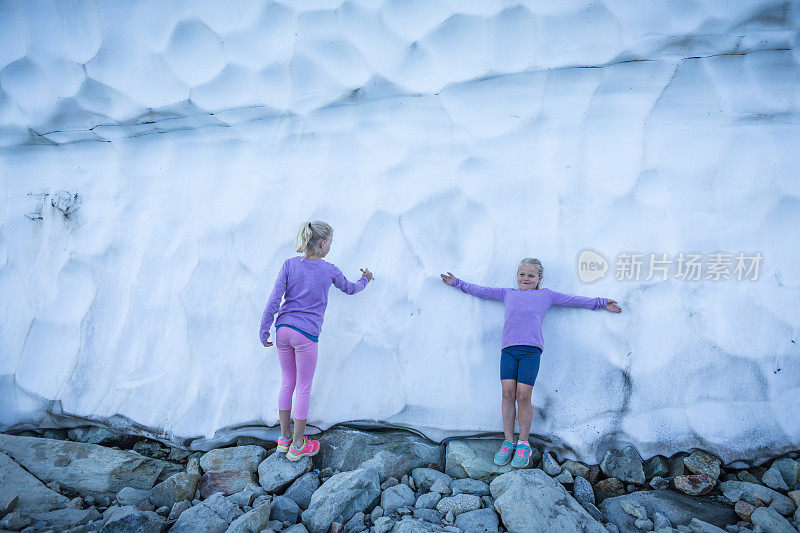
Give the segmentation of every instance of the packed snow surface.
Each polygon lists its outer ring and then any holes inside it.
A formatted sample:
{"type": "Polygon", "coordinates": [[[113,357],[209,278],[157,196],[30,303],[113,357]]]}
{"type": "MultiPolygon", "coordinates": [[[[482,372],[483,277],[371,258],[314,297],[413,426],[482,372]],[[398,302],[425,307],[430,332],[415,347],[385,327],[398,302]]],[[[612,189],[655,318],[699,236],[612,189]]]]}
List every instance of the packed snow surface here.
{"type": "Polygon", "coordinates": [[[608,448],[631,442],[646,457],[699,446],[731,461],[800,446],[800,296],[798,236],[800,225],[800,3],[759,0],[686,2],[572,1],[565,2],[413,1],[37,2],[0,1],[0,429],[96,421],[202,447],[276,423],[280,373],[274,348],[262,348],[257,334],[262,311],[282,262],[293,255],[294,230],[305,219],[323,219],[336,228],[330,259],[353,281],[368,266],[376,277],[364,292],[349,297],[332,288],[320,345],[309,423],[323,429],[341,421],[370,420],[417,429],[431,438],[500,431],[499,352],[504,308],[444,286],[438,274],[449,271],[474,284],[515,287],[516,266],[523,257],[538,257],[544,265],[543,285],[556,291],[618,300],[623,314],[557,307],[544,320],[545,349],[534,395],[534,432],[561,454],[596,462],[608,448]],[[701,254],[701,279],[681,279],[674,262],[667,277],[648,276],[650,255],[701,254]],[[756,276],[713,279],[710,257],[716,253],[747,256],[763,256],[756,276]],[[589,284],[580,280],[577,257],[588,249],[608,260],[606,276],[589,284]],[[617,276],[620,254],[645,254],[640,277],[617,276]]]}

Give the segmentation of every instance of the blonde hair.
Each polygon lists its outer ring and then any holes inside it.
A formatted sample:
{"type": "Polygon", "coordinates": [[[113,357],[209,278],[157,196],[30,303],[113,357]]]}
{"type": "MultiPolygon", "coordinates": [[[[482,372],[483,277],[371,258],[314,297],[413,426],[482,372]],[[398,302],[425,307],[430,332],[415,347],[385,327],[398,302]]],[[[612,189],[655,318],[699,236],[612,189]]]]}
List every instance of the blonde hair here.
{"type": "MultiPolygon", "coordinates": [[[[543,267],[541,263],[538,259],[534,258],[525,258],[520,261],[520,266],[523,264],[527,264],[533,266],[537,270],[540,277],[543,277],[543,267]]],[[[540,290],[541,279],[540,280],[534,290],[540,290]]]]}
{"type": "Polygon", "coordinates": [[[299,228],[295,240],[295,248],[297,252],[309,255],[312,253],[318,253],[320,242],[324,240],[331,241],[333,233],[331,226],[322,221],[305,221],[299,228]]]}

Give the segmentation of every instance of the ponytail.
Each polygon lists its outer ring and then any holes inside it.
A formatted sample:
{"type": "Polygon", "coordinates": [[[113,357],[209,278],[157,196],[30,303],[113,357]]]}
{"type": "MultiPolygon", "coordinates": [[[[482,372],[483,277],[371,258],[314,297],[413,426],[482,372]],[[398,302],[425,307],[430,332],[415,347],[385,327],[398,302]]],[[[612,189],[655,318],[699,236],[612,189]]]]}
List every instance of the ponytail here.
{"type": "Polygon", "coordinates": [[[302,223],[299,228],[294,242],[295,248],[298,253],[310,254],[318,251],[319,243],[324,240],[330,241],[332,237],[333,231],[330,225],[322,221],[311,221],[302,223]]]}

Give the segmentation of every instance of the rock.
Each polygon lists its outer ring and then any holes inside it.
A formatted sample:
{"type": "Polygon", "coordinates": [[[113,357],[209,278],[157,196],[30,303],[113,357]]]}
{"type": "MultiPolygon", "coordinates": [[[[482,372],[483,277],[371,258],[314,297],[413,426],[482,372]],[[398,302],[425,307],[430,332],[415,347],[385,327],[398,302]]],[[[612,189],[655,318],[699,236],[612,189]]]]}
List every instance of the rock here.
{"type": "Polygon", "coordinates": [[[391,530],[392,533],[438,533],[446,530],[437,525],[407,516],[400,521],[394,524],[393,528],[391,530]]]}
{"type": "MultiPolygon", "coordinates": [[[[17,497],[15,508],[23,513],[48,511],[65,507],[69,501],[69,499],[45,486],[40,480],[19,465],[5,454],[0,452],[0,500],[7,503],[17,497]]],[[[15,510],[9,508],[9,512],[15,510]]]]}
{"type": "Polygon", "coordinates": [[[582,463],[571,460],[567,460],[561,466],[563,471],[568,471],[572,474],[573,478],[580,476],[585,479],[589,476],[590,469],[588,466],[582,463]]]}
{"type": "Polygon", "coordinates": [[[668,488],[670,484],[669,480],[663,478],[658,476],[656,476],[651,480],[649,484],[652,488],[657,489],[664,489],[668,488]]]}
{"type": "MultiPolygon", "coordinates": [[[[170,530],[170,533],[193,533],[198,531],[202,531],[210,533],[220,533],[225,532],[228,527],[229,522],[216,514],[212,508],[202,503],[182,512],[177,520],[170,530]]],[[[211,497],[208,501],[216,497],[223,498],[222,493],[218,493],[211,497]]]]}
{"type": "Polygon", "coordinates": [[[605,533],[605,528],[593,518],[572,498],[560,484],[548,476],[544,471],[536,469],[525,469],[504,474],[494,479],[490,485],[491,494],[495,498],[494,507],[500,514],[503,524],[509,531],[542,532],[556,531],[569,532],[590,532],[605,533]]]}
{"type": "Polygon", "coordinates": [[[320,481],[318,475],[314,472],[309,472],[304,474],[294,481],[289,488],[285,491],[284,496],[288,497],[295,501],[302,509],[307,509],[310,503],[311,497],[320,485],[320,481]]]}
{"type": "Polygon", "coordinates": [[[651,479],[657,476],[662,477],[669,475],[669,465],[667,459],[659,454],[645,461],[643,468],[646,479],[651,479]]]}
{"type": "Polygon", "coordinates": [[[659,512],[654,512],[652,516],[653,524],[653,529],[656,531],[670,529],[672,528],[672,524],[670,520],[663,514],[659,512]]]}
{"type": "Polygon", "coordinates": [[[110,446],[120,441],[131,438],[126,435],[115,432],[103,427],[93,426],[85,426],[68,429],[67,434],[69,439],[76,442],[87,443],[110,446]]]}
{"type": "Polygon", "coordinates": [[[706,474],[695,474],[689,475],[677,476],[673,481],[676,489],[686,494],[694,496],[705,494],[711,491],[716,483],[716,479],[706,474]]]}
{"type": "Polygon", "coordinates": [[[701,516],[708,522],[721,527],[735,522],[736,518],[729,506],[712,501],[709,497],[693,497],[669,490],[657,490],[653,491],[639,491],[606,499],[599,506],[606,520],[616,525],[621,533],[630,533],[639,531],[634,524],[635,518],[623,510],[622,501],[637,504],[644,508],[647,516],[654,516],[656,512],[661,514],[673,524],[686,524],[694,517],[701,516]]]}
{"type": "MultiPolygon", "coordinates": [[[[190,474],[186,472],[180,472],[171,476],[163,482],[159,483],[152,488],[149,495],[150,499],[154,506],[159,507],[164,506],[171,507],[176,503],[183,500],[187,500],[193,497],[198,484],[199,478],[196,474],[190,474]]],[[[201,489],[201,496],[204,498],[203,493],[201,489]]]]}
{"type": "Polygon", "coordinates": [[[415,468],[412,472],[412,477],[416,486],[423,492],[427,492],[431,490],[431,488],[435,481],[440,480],[446,487],[450,487],[453,480],[453,478],[447,474],[441,472],[430,468],[415,468]]]}
{"type": "Polygon", "coordinates": [[[756,507],[746,502],[740,500],[735,503],[734,508],[735,513],[743,520],[750,521],[751,514],[756,508],[756,507]]]}
{"type": "Polygon", "coordinates": [[[755,504],[758,499],[773,508],[781,514],[786,516],[792,513],[796,507],[794,503],[790,498],[764,486],[752,483],[731,481],[723,481],[719,486],[723,494],[732,502],[736,502],[743,499],[748,503],[755,504]]]}
{"type": "Polygon", "coordinates": [[[210,509],[229,524],[234,520],[244,514],[242,510],[233,502],[224,497],[221,493],[216,493],[200,504],[203,505],[210,509]]]}
{"type": "Polygon", "coordinates": [[[703,474],[707,475],[715,481],[717,480],[720,474],[720,467],[721,461],[716,457],[702,450],[698,450],[688,456],[683,458],[684,466],[691,472],[695,474],[703,474]]]}
{"type": "Polygon", "coordinates": [[[362,511],[376,502],[381,493],[379,474],[373,469],[359,469],[351,472],[343,472],[333,476],[323,484],[313,495],[308,509],[302,513],[302,520],[307,529],[312,533],[326,533],[332,522],[346,522],[357,512],[362,511]]]}
{"type": "Polygon", "coordinates": [[[400,483],[399,482],[396,477],[391,477],[387,479],[380,486],[382,491],[387,489],[400,483]]]}
{"type": "Polygon", "coordinates": [[[597,482],[600,476],[601,471],[598,465],[589,465],[589,474],[586,478],[588,482],[592,485],[597,482]]]}
{"type": "Polygon", "coordinates": [[[769,507],[759,507],[752,512],[751,516],[751,520],[754,525],[759,526],[767,533],[797,533],[797,530],[782,516],[774,509],[769,507]]]}
{"type": "Polygon", "coordinates": [[[167,519],[168,521],[177,520],[183,511],[187,510],[191,507],[191,503],[185,499],[184,501],[178,502],[174,504],[170,511],[167,519]]]}
{"type": "Polygon", "coordinates": [[[594,484],[593,488],[595,496],[596,502],[598,504],[608,498],[625,494],[624,484],[618,478],[607,478],[594,484]]]}
{"type": "Polygon", "coordinates": [[[587,480],[579,476],[574,480],[573,489],[573,496],[578,503],[585,507],[585,503],[596,504],[595,497],[592,487],[587,480]]]}
{"type": "Polygon", "coordinates": [[[542,469],[546,473],[552,477],[556,476],[561,472],[562,468],[552,456],[549,452],[542,457],[542,469]]]}
{"type": "Polygon", "coordinates": [[[455,494],[457,490],[459,493],[474,494],[480,496],[487,496],[490,494],[489,485],[483,481],[466,478],[453,480],[450,485],[450,487],[455,494]]]}
{"type": "Polygon", "coordinates": [[[300,523],[282,531],[281,533],[308,533],[308,531],[305,526],[301,523],[300,523]]]}
{"type": "Polygon", "coordinates": [[[692,533],[725,533],[725,530],[696,518],[692,518],[688,525],[688,530],[692,533]]]}
{"type": "Polygon", "coordinates": [[[101,518],[100,513],[93,507],[84,510],[80,509],[63,509],[50,511],[42,513],[32,513],[30,516],[34,523],[43,522],[47,527],[63,529],[82,525],[101,518]]]}
{"type": "Polygon", "coordinates": [[[766,471],[762,477],[762,483],[767,486],[773,489],[787,491],[790,489],[779,470],[773,466],[766,471]]]}
{"type": "Polygon", "coordinates": [[[382,480],[391,477],[398,478],[410,470],[432,464],[441,464],[441,447],[414,433],[400,430],[392,430],[377,432],[368,432],[347,428],[331,428],[319,437],[320,451],[313,459],[315,468],[320,469],[327,467],[335,470],[350,471],[360,468],[374,468],[382,480]]]}
{"type": "Polygon", "coordinates": [[[256,498],[267,495],[266,491],[258,485],[254,483],[248,483],[243,490],[228,496],[226,500],[241,507],[248,506],[255,507],[254,502],[256,498]]]}
{"type": "Polygon", "coordinates": [[[480,508],[482,503],[479,496],[470,494],[459,494],[455,496],[444,497],[437,503],[436,508],[440,513],[446,513],[451,512],[455,515],[475,510],[480,508]]]}
{"type": "Polygon", "coordinates": [[[493,501],[492,497],[490,495],[486,495],[481,497],[481,501],[482,501],[484,507],[490,508],[494,509],[493,501]]]}
{"type": "Polygon", "coordinates": [[[126,487],[148,490],[154,486],[165,467],[176,468],[169,463],[93,444],[32,437],[14,436],[0,433],[0,450],[30,473],[43,482],[55,482],[84,496],[90,495],[99,501],[103,498],[114,498],[119,491],[126,487]]]}
{"type": "Polygon", "coordinates": [[[443,521],[447,524],[451,525],[453,524],[455,519],[455,515],[452,510],[451,510],[446,513],[444,519],[443,517],[443,521]]]}
{"type": "Polygon", "coordinates": [[[493,509],[484,508],[459,514],[455,520],[455,526],[464,531],[472,533],[497,533],[499,525],[499,518],[493,509]]]}
{"type": "Polygon", "coordinates": [[[444,495],[450,494],[452,492],[450,488],[440,479],[438,479],[431,485],[430,490],[431,492],[435,492],[444,495]]]}
{"type": "Polygon", "coordinates": [[[267,454],[266,450],[260,446],[252,445],[245,445],[211,450],[201,456],[199,462],[202,469],[205,473],[217,471],[238,470],[246,470],[250,472],[256,472],[261,461],[263,461],[267,454]]]}
{"type": "Polygon", "coordinates": [[[242,515],[234,520],[227,529],[225,533],[257,533],[268,527],[272,510],[270,503],[263,503],[242,515]]]}
{"type": "MultiPolygon", "coordinates": [[[[15,495],[6,496],[0,499],[0,518],[13,511],[14,511],[19,503],[19,497],[15,495]]],[[[1,475],[0,479],[2,479],[1,475]]]]}
{"type": "Polygon", "coordinates": [[[593,504],[589,502],[586,502],[580,505],[596,520],[600,523],[603,519],[603,516],[599,509],[593,504]]]}
{"type": "Polygon", "coordinates": [[[624,512],[631,516],[635,518],[644,519],[648,518],[647,512],[644,507],[640,504],[634,501],[626,500],[620,500],[620,506],[624,512]]]}
{"type": "Polygon", "coordinates": [[[165,521],[162,517],[151,511],[143,511],[130,506],[125,506],[116,510],[105,522],[100,531],[104,533],[160,533],[164,526],[165,521]]]}
{"type": "Polygon", "coordinates": [[[637,529],[644,531],[653,531],[653,522],[648,519],[641,519],[635,519],[634,524],[637,529]]]}
{"type": "Polygon", "coordinates": [[[797,507],[800,507],[800,490],[795,490],[794,491],[790,491],[787,495],[791,498],[797,507]]]}
{"type": "Polygon", "coordinates": [[[571,473],[568,471],[563,471],[554,478],[555,480],[563,484],[573,484],[574,480],[571,473]]]}
{"type": "Polygon", "coordinates": [[[276,520],[293,524],[297,523],[300,512],[300,509],[297,503],[293,500],[285,496],[276,496],[272,501],[269,517],[270,520],[276,520]]]}
{"type": "Polygon", "coordinates": [[[358,533],[366,529],[365,520],[365,514],[362,512],[358,512],[345,524],[343,529],[345,533],[358,533]]]}
{"type": "Polygon", "coordinates": [[[608,523],[604,524],[608,533],[619,533],[619,529],[612,523],[608,523]]]}
{"type": "Polygon", "coordinates": [[[255,482],[256,478],[254,473],[248,470],[228,470],[226,471],[214,471],[205,473],[199,480],[197,486],[201,499],[206,499],[217,492],[227,496],[243,491],[247,485],[255,482]]]}
{"type": "Polygon", "coordinates": [[[439,525],[442,523],[439,513],[435,509],[431,508],[415,508],[413,512],[413,517],[420,520],[431,523],[439,525]]]}
{"type": "Polygon", "coordinates": [[[6,531],[7,530],[21,530],[31,524],[31,519],[28,515],[24,514],[19,510],[15,510],[8,514],[0,520],[0,530],[6,531]]]}
{"type": "Polygon", "coordinates": [[[370,514],[370,519],[373,523],[373,525],[376,521],[376,519],[383,516],[383,508],[378,505],[374,508],[370,514]]]}
{"type": "Polygon", "coordinates": [[[274,453],[261,462],[258,467],[259,482],[262,487],[269,492],[280,492],[286,488],[302,475],[310,471],[312,462],[311,458],[304,457],[295,462],[289,461],[284,454],[274,453]]]}
{"type": "Polygon", "coordinates": [[[645,483],[645,478],[642,461],[635,449],[631,446],[628,446],[622,450],[608,450],[600,464],[600,468],[607,477],[612,478],[618,478],[620,481],[641,484],[645,483]]]}
{"type": "MultiPolygon", "coordinates": [[[[757,484],[761,483],[759,479],[751,473],[745,470],[744,470],[737,473],[737,478],[742,481],[757,484]]],[[[735,481],[734,479],[730,481],[735,481]]]]}
{"type": "Polygon", "coordinates": [[[388,517],[382,516],[374,521],[374,533],[385,533],[390,531],[394,526],[394,521],[388,517]]]}
{"type": "Polygon", "coordinates": [[[170,461],[181,462],[189,457],[193,452],[179,448],[171,447],[167,459],[170,461]]]}
{"type": "Polygon", "coordinates": [[[383,509],[385,515],[389,516],[395,513],[400,507],[409,506],[413,506],[415,501],[415,496],[411,488],[404,484],[398,484],[383,491],[380,497],[380,505],[383,509]]]}
{"type": "Polygon", "coordinates": [[[781,474],[786,484],[791,488],[795,487],[800,481],[800,462],[790,458],[778,458],[772,464],[772,468],[776,468],[781,474]]]}
{"type": "Polygon", "coordinates": [[[441,494],[433,492],[425,493],[420,495],[415,504],[415,508],[435,508],[441,498],[441,494]]]}
{"type": "Polygon", "coordinates": [[[669,468],[669,477],[675,477],[679,475],[685,475],[686,469],[684,464],[683,459],[690,454],[683,452],[681,452],[676,454],[668,460],[669,468]]]}
{"type": "MultiPolygon", "coordinates": [[[[502,443],[502,439],[454,439],[447,442],[445,472],[454,478],[466,478],[479,479],[488,482],[500,474],[510,472],[515,469],[510,465],[498,466],[493,463],[493,458],[502,443]]],[[[533,445],[530,464],[536,464],[541,458],[541,450],[533,445]]]]}
{"type": "MultiPolygon", "coordinates": [[[[116,499],[117,503],[121,506],[133,506],[139,508],[143,504],[147,504],[152,507],[150,500],[150,490],[142,490],[129,487],[125,487],[117,494],[116,499]]],[[[153,510],[151,509],[143,508],[142,510],[153,510]]]]}

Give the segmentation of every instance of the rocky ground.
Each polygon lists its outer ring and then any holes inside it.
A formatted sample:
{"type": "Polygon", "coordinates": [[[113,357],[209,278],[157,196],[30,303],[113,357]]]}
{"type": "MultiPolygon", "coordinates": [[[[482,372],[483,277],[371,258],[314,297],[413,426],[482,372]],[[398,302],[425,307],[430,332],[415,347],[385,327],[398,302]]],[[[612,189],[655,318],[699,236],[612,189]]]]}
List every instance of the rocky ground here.
{"type": "Polygon", "coordinates": [[[796,532],[800,526],[800,453],[794,452],[745,470],[726,469],[718,458],[700,450],[643,461],[633,447],[608,451],[599,466],[567,460],[560,464],[553,455],[534,448],[531,468],[516,470],[491,463],[500,439],[458,439],[439,446],[407,431],[367,432],[343,428],[332,428],[319,437],[322,445],[319,455],[293,463],[275,451],[275,443],[242,437],[234,446],[195,453],[150,440],[116,433],[96,426],[65,430],[27,431],[16,435],[0,434],[0,530],[22,531],[117,532],[284,532],[289,533],[364,532],[601,532],[796,532]]]}

